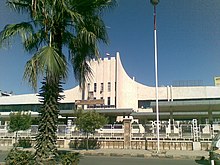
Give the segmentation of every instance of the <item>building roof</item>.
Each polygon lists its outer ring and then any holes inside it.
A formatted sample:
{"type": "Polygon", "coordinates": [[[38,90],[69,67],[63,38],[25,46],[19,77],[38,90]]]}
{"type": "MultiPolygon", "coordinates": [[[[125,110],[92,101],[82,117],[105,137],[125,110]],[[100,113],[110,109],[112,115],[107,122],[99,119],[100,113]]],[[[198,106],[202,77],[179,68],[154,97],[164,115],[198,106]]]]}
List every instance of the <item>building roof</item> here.
{"type": "MultiPolygon", "coordinates": [[[[219,110],[220,110],[220,99],[208,99],[206,100],[183,100],[165,101],[159,101],[159,107],[160,111],[167,112],[171,111],[183,112],[192,111],[190,112],[201,111],[207,111],[210,109],[214,110],[212,111],[219,110]]],[[[155,110],[156,104],[155,102],[151,102],[150,106],[155,110]]]]}

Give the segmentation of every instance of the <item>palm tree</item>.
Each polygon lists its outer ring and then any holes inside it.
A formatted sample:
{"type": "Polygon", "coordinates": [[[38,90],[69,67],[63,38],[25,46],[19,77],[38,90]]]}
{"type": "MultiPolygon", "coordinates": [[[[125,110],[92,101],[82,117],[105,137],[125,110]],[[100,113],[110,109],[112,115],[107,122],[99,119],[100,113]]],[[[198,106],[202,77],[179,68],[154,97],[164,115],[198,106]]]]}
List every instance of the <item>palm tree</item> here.
{"type": "Polygon", "coordinates": [[[68,69],[65,55],[63,53],[63,48],[68,48],[69,50],[70,61],[73,67],[76,80],[78,80],[81,88],[91,73],[91,69],[89,65],[89,61],[94,58],[98,59],[98,42],[102,42],[107,43],[108,39],[106,29],[101,17],[102,12],[106,9],[112,7],[116,4],[115,0],[48,0],[7,0],[8,5],[19,12],[28,12],[31,21],[8,25],[0,32],[0,45],[15,35],[20,34],[22,37],[23,44],[26,51],[34,54],[32,58],[27,62],[24,74],[24,78],[28,81],[35,90],[37,89],[37,79],[44,77],[41,90],[39,95],[43,104],[40,113],[39,133],[37,137],[36,152],[35,154],[37,159],[41,160],[57,154],[56,141],[56,137],[57,123],[59,111],[58,106],[59,100],[63,98],[60,94],[62,91],[62,83],[67,77],[67,73],[68,69]]]}

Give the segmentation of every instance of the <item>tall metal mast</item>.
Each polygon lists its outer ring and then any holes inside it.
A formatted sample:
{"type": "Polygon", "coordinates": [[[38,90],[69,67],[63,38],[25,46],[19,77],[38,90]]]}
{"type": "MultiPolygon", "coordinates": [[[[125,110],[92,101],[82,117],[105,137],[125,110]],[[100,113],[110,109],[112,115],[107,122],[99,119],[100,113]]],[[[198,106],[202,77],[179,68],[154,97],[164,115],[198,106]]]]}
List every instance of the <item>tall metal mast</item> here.
{"type": "Polygon", "coordinates": [[[158,66],[157,49],[157,39],[156,22],[156,6],[159,2],[159,0],[150,0],[150,1],[154,8],[154,49],[155,65],[155,81],[156,97],[156,120],[157,124],[156,122],[157,130],[157,152],[161,151],[160,150],[160,145],[159,128],[159,114],[158,97],[158,66]]]}

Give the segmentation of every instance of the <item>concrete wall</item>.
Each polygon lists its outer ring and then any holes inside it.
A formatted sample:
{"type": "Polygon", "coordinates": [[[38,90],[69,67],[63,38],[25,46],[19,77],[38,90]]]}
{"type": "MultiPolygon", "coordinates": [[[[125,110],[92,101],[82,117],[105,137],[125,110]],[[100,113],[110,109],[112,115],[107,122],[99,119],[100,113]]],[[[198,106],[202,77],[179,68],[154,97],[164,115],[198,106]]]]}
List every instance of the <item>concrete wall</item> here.
{"type": "Polygon", "coordinates": [[[116,95],[115,91],[116,73],[115,75],[116,69],[116,61],[115,57],[110,57],[112,58],[107,58],[101,59],[98,61],[93,60],[90,62],[90,66],[92,69],[92,74],[90,78],[88,79],[86,83],[85,98],[88,98],[88,92],[93,92],[93,96],[97,99],[99,99],[102,97],[105,101],[105,105],[107,105],[107,98],[110,97],[110,105],[115,105],[115,95],[116,95]],[[97,91],[95,93],[94,90],[94,83],[96,83],[97,87],[97,91]],[[109,92],[108,88],[108,84],[110,81],[111,89],[109,92]],[[104,90],[101,90],[101,83],[103,83],[104,90]],[[88,89],[88,82],[90,85],[90,89],[88,89]]]}
{"type": "MultiPolygon", "coordinates": [[[[160,150],[193,150],[193,141],[184,141],[164,140],[162,141],[161,139],[160,144],[160,150]]],[[[112,139],[108,138],[110,139],[97,139],[98,143],[100,148],[111,149],[126,149],[124,143],[124,139],[120,138],[116,139],[112,139]]],[[[131,140],[131,145],[130,149],[137,149],[156,150],[157,148],[157,141],[155,140],[145,140],[138,139],[134,140],[131,140]]],[[[59,139],[57,140],[57,144],[58,148],[69,148],[69,143],[72,143],[77,140],[78,141],[83,140],[83,138],[79,138],[75,139],[59,139]]],[[[0,146],[3,147],[12,147],[15,140],[10,138],[0,139],[0,146]]],[[[205,150],[210,150],[211,145],[211,141],[202,141],[200,142],[201,150],[207,151],[205,150]]],[[[36,144],[33,141],[32,145],[36,144]]],[[[93,140],[94,140],[94,138],[90,138],[93,140]]]]}
{"type": "MultiPolygon", "coordinates": [[[[163,150],[193,150],[193,142],[189,141],[161,141],[160,144],[160,149],[163,150]]],[[[126,149],[128,148],[124,148],[124,141],[121,139],[109,139],[103,140],[105,139],[99,139],[98,141],[100,148],[111,149],[126,149]]],[[[155,140],[132,140],[131,143],[131,148],[129,149],[141,149],[152,150],[156,150],[157,148],[157,141],[155,140]]],[[[211,143],[212,142],[200,142],[201,146],[201,150],[203,150],[205,151],[210,149],[211,143]]],[[[63,148],[64,146],[65,140],[59,140],[58,147],[59,147],[63,148]]],[[[75,141],[73,140],[69,141],[71,142],[75,141]]]]}
{"type": "Polygon", "coordinates": [[[117,108],[131,108],[136,109],[138,108],[137,93],[137,89],[136,82],[128,76],[123,67],[119,56],[119,53],[117,53],[117,89],[117,100],[118,100],[117,104],[117,108]]]}

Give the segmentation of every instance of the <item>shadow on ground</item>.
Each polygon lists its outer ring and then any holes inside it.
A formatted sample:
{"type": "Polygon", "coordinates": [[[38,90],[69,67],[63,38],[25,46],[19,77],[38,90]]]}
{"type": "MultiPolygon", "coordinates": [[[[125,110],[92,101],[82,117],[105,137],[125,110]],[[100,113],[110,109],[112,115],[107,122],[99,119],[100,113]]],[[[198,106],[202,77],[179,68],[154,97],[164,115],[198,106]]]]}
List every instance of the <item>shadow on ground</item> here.
{"type": "Polygon", "coordinates": [[[210,165],[209,160],[210,159],[205,159],[205,157],[200,158],[202,159],[196,160],[195,161],[196,163],[200,165],[210,165]]]}

